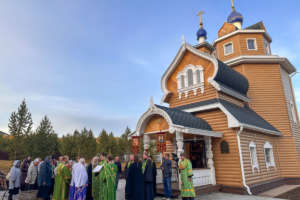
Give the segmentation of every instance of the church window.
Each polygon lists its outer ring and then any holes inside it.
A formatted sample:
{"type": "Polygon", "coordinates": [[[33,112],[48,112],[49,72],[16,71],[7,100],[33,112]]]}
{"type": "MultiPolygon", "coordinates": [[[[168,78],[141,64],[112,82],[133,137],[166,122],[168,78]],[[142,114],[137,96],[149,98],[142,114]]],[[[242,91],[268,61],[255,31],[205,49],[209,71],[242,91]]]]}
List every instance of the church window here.
{"type": "Polygon", "coordinates": [[[180,76],[181,80],[181,88],[184,88],[185,86],[185,79],[184,75],[182,75],[180,76]]]}
{"type": "Polygon", "coordinates": [[[200,71],[201,70],[196,70],[196,71],[197,84],[199,84],[201,82],[200,71]]]}
{"type": "Polygon", "coordinates": [[[192,69],[188,69],[187,73],[188,79],[188,85],[189,87],[193,85],[193,70],[192,69]]]}
{"type": "Polygon", "coordinates": [[[264,150],[265,156],[266,166],[268,170],[270,168],[268,167],[274,166],[275,168],[275,163],[274,158],[272,145],[268,142],[266,142],[264,146],[264,150]]]}
{"type": "Polygon", "coordinates": [[[247,39],[247,44],[248,50],[257,50],[256,39],[247,39]]]}
{"type": "Polygon", "coordinates": [[[292,119],[294,123],[297,123],[297,120],[295,107],[293,101],[290,101],[290,107],[291,111],[292,119]]]}
{"type": "Polygon", "coordinates": [[[271,51],[269,42],[268,41],[264,39],[264,43],[265,53],[267,55],[271,55],[271,51]]]}
{"type": "Polygon", "coordinates": [[[229,149],[229,145],[225,140],[223,141],[222,141],[220,145],[221,153],[224,154],[228,154],[230,152],[229,149]]]}
{"type": "Polygon", "coordinates": [[[196,96],[199,91],[203,94],[204,92],[204,74],[203,67],[201,66],[196,66],[189,64],[183,70],[179,72],[178,73],[176,77],[177,81],[178,91],[179,99],[183,97],[182,96],[183,94],[186,98],[188,95],[189,91],[192,91],[196,96]]]}
{"type": "Polygon", "coordinates": [[[254,174],[255,168],[258,170],[259,170],[259,166],[257,157],[256,146],[256,145],[252,140],[249,145],[250,155],[251,163],[252,167],[252,171],[254,174]]]}
{"type": "Polygon", "coordinates": [[[231,42],[224,45],[224,55],[228,55],[233,53],[233,43],[231,42]]]}

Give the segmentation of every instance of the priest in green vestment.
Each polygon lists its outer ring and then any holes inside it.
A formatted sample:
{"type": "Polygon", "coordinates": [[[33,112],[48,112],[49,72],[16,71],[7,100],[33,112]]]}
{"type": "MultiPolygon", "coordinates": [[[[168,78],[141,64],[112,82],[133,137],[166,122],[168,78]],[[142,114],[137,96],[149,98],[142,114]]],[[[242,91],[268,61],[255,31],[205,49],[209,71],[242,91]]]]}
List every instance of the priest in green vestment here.
{"type": "Polygon", "coordinates": [[[186,199],[190,199],[190,200],[194,199],[195,195],[195,192],[192,179],[193,173],[192,169],[192,165],[189,159],[185,158],[185,154],[183,152],[180,156],[181,158],[179,163],[179,167],[181,179],[181,195],[183,200],[186,199]]]}
{"type": "Polygon", "coordinates": [[[94,198],[94,200],[114,200],[116,199],[115,182],[115,177],[112,169],[110,165],[107,160],[107,155],[106,153],[102,153],[100,156],[101,161],[100,165],[102,165],[102,168],[100,172],[96,177],[98,180],[99,181],[98,196],[97,198],[94,198]]]}
{"type": "Polygon", "coordinates": [[[60,163],[57,168],[56,171],[56,176],[55,180],[54,191],[53,195],[52,200],[68,200],[69,190],[69,186],[71,178],[71,171],[68,167],[68,164],[69,160],[68,156],[64,156],[64,162],[60,163]]]}

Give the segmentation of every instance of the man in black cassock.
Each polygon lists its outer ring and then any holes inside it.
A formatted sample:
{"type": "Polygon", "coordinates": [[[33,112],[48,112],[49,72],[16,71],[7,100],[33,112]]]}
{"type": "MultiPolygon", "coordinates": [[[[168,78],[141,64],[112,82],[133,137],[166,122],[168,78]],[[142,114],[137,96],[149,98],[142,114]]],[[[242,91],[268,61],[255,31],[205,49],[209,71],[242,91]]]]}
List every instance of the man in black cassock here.
{"type": "Polygon", "coordinates": [[[145,152],[143,156],[143,160],[144,159],[142,167],[142,171],[144,175],[144,184],[145,196],[145,200],[153,200],[154,198],[153,181],[154,181],[153,171],[153,166],[152,162],[149,158],[147,154],[147,152],[145,152]]]}
{"type": "Polygon", "coordinates": [[[142,171],[142,164],[139,160],[138,156],[134,156],[134,162],[131,163],[128,169],[128,174],[126,178],[125,195],[125,199],[128,200],[144,200],[144,177],[142,171]]]}
{"type": "Polygon", "coordinates": [[[152,156],[149,156],[150,160],[151,158],[152,164],[153,178],[153,193],[155,199],[157,192],[156,186],[156,183],[157,169],[155,161],[154,161],[152,156]]]}

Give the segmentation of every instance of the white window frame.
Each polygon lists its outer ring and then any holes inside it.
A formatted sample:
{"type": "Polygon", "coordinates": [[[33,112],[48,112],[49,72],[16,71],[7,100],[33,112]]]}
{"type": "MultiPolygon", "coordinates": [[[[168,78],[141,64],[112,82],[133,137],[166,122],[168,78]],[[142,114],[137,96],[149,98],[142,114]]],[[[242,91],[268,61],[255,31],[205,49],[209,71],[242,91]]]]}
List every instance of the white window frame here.
{"type": "Polygon", "coordinates": [[[264,147],[264,153],[266,165],[266,168],[269,169],[271,167],[276,167],[275,164],[274,156],[273,151],[273,146],[269,143],[271,142],[266,141],[268,142],[265,142],[264,147]],[[270,149],[270,153],[269,158],[270,156],[270,162],[267,162],[266,151],[266,149],[270,149]]]}
{"type": "Polygon", "coordinates": [[[199,65],[197,66],[196,66],[189,64],[181,71],[176,75],[177,81],[178,91],[179,99],[181,99],[183,93],[184,95],[185,93],[185,97],[187,97],[189,91],[194,91],[194,95],[197,95],[198,90],[200,89],[200,91],[203,95],[204,91],[204,71],[203,67],[199,65]],[[191,70],[192,70],[192,75],[193,83],[192,85],[188,85],[189,80],[188,79],[188,71],[191,70]],[[197,82],[197,71],[201,72],[200,73],[200,82],[197,82]],[[181,77],[183,76],[184,78],[184,87],[182,87],[182,81],[181,77]]]}
{"type": "Polygon", "coordinates": [[[247,45],[247,49],[250,51],[257,51],[257,43],[256,38],[247,38],[246,41],[247,45]],[[254,49],[249,49],[249,45],[248,42],[249,40],[253,40],[254,42],[254,49]]]}
{"type": "Polygon", "coordinates": [[[264,37],[264,44],[265,54],[267,55],[271,55],[271,51],[270,44],[264,37]]]}
{"type": "Polygon", "coordinates": [[[292,118],[294,124],[297,124],[297,122],[296,109],[294,104],[292,100],[290,100],[290,107],[292,118]]]}
{"type": "Polygon", "coordinates": [[[250,159],[251,161],[252,171],[253,175],[255,173],[255,169],[257,169],[259,173],[259,165],[257,156],[256,145],[252,140],[249,144],[250,159]],[[255,149],[254,150],[254,152],[251,151],[251,148],[255,149]]]}
{"type": "Polygon", "coordinates": [[[226,42],[223,46],[224,52],[225,57],[226,56],[234,53],[234,47],[233,42],[229,42],[227,44],[226,42]],[[232,46],[232,52],[228,53],[226,53],[226,45],[228,45],[231,44],[232,46]]]}

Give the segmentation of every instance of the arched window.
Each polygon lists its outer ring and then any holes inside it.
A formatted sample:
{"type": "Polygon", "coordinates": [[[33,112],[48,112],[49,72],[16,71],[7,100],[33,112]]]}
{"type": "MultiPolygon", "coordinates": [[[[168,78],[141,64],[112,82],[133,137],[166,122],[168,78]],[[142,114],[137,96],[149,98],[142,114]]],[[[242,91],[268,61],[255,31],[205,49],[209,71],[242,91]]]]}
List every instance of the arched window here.
{"type": "Polygon", "coordinates": [[[255,168],[258,170],[259,170],[259,166],[257,156],[256,149],[256,145],[252,140],[249,145],[250,155],[251,163],[252,167],[252,171],[254,174],[255,168]]]}
{"type": "Polygon", "coordinates": [[[193,84],[193,73],[192,69],[188,69],[187,73],[188,81],[188,86],[192,86],[193,84]]]}
{"type": "Polygon", "coordinates": [[[221,153],[224,154],[228,154],[230,152],[229,149],[229,144],[224,140],[223,140],[220,145],[221,153]]]}
{"type": "Polygon", "coordinates": [[[198,85],[201,81],[200,70],[196,70],[197,83],[198,85]]]}
{"type": "Polygon", "coordinates": [[[275,163],[274,158],[272,145],[267,141],[264,146],[265,157],[266,165],[267,169],[272,166],[276,167],[275,166],[275,163]]]}
{"type": "Polygon", "coordinates": [[[181,75],[180,79],[181,77],[181,88],[184,88],[185,86],[185,79],[184,75],[181,75]]]}

